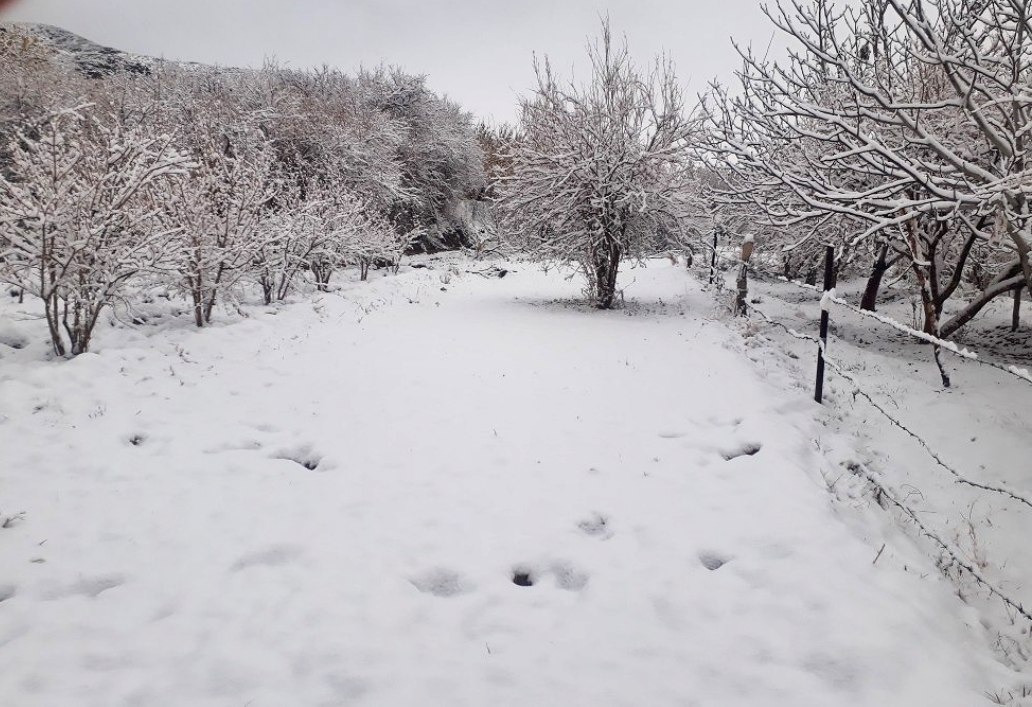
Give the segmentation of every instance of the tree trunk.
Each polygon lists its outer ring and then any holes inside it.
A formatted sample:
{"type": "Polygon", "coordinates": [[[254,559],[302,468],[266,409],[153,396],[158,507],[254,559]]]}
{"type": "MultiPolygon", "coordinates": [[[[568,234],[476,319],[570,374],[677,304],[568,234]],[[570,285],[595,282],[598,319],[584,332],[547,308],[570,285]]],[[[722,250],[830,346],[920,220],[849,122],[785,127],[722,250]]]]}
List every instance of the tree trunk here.
{"type": "MultiPolygon", "coordinates": [[[[940,337],[939,311],[940,307],[933,293],[932,287],[929,282],[929,272],[935,269],[922,264],[925,260],[924,254],[912,221],[907,223],[906,231],[913,260],[911,266],[920,289],[924,319],[924,332],[936,337],[940,337]]],[[[941,379],[944,387],[948,388],[952,385],[949,376],[942,362],[940,349],[939,345],[933,345],[933,357],[940,373],[941,379]]]]}
{"type": "Polygon", "coordinates": [[[212,279],[211,292],[204,306],[204,322],[210,324],[217,298],[223,276],[226,271],[226,266],[224,262],[220,262],[219,266],[214,277],[212,279]]]}
{"type": "Polygon", "coordinates": [[[1023,289],[1019,287],[1014,290],[1011,329],[1012,333],[1018,331],[1020,324],[1020,312],[1023,289]]]}
{"type": "Polygon", "coordinates": [[[888,244],[883,244],[868,280],[861,300],[860,309],[870,311],[876,311],[876,303],[882,280],[884,275],[888,268],[887,262],[888,244]]]}
{"type": "Polygon", "coordinates": [[[612,308],[615,295],[621,252],[620,244],[614,240],[604,246],[601,253],[595,253],[595,298],[596,306],[601,309],[608,309],[612,308]]]}
{"type": "Polygon", "coordinates": [[[203,311],[203,316],[204,322],[210,324],[217,296],[218,289],[213,289],[209,298],[204,304],[203,311]]]}
{"type": "Polygon", "coordinates": [[[91,343],[93,333],[103,305],[89,304],[76,306],[76,315],[72,330],[70,331],[71,347],[70,354],[76,356],[88,351],[91,343]]]}
{"type": "Polygon", "coordinates": [[[204,326],[203,305],[203,301],[202,294],[197,286],[191,288],[191,296],[193,305],[195,324],[198,328],[202,328],[204,326]]]}
{"type": "Polygon", "coordinates": [[[333,271],[331,267],[327,265],[313,263],[311,266],[311,272],[315,278],[317,290],[321,292],[328,292],[328,285],[333,271]]]}
{"type": "Polygon", "coordinates": [[[56,356],[66,356],[66,350],[63,342],[59,324],[59,315],[57,299],[56,295],[52,294],[44,298],[45,310],[45,314],[51,339],[52,347],[56,356]]]}
{"type": "Polygon", "coordinates": [[[295,266],[288,271],[281,274],[279,285],[276,294],[276,299],[279,301],[284,301],[289,293],[292,285],[293,278],[297,271],[295,266]]]}
{"type": "Polygon", "coordinates": [[[942,325],[941,330],[941,336],[947,338],[973,319],[987,304],[997,297],[1016,288],[1020,290],[1025,287],[1024,276],[1019,274],[999,280],[988,287],[974,300],[966,305],[963,309],[942,325]]]}
{"type": "Polygon", "coordinates": [[[915,265],[914,270],[917,275],[918,283],[920,287],[923,317],[923,332],[935,336],[939,336],[939,328],[936,304],[928,286],[926,274],[920,265],[915,265]]]}

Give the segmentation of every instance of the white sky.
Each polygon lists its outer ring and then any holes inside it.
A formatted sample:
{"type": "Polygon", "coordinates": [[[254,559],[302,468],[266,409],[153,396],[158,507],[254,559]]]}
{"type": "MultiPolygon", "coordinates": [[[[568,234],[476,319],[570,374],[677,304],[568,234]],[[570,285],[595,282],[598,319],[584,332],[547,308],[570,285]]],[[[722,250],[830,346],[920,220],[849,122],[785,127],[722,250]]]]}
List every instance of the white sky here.
{"type": "Polygon", "coordinates": [[[98,43],[129,51],[163,57],[240,66],[259,66],[267,56],[297,68],[328,64],[347,70],[386,62],[428,75],[430,86],[456,100],[482,118],[497,121],[510,120],[515,116],[516,96],[533,85],[532,52],[549,55],[556,68],[568,73],[570,68],[582,63],[587,36],[597,33],[600,15],[609,15],[615,32],[627,34],[632,51],[641,62],[664,50],[673,57],[681,79],[692,92],[703,90],[711,78],[729,79],[739,61],[730,42],[731,35],[763,53],[771,38],[772,30],[757,0],[238,0],[15,0],[0,10],[0,20],[55,24],[98,43]]]}

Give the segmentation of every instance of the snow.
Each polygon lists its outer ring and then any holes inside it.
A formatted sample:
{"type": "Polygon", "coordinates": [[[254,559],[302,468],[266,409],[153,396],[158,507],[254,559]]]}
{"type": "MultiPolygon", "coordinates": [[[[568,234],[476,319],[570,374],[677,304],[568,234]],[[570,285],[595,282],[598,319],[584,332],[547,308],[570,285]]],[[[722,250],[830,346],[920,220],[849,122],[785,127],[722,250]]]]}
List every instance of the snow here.
{"type": "MultiPolygon", "coordinates": [[[[834,490],[843,502],[855,497],[856,511],[869,523],[885,522],[887,534],[868,529],[873,543],[890,543],[882,560],[905,565],[913,560],[894,536],[902,526],[923,554],[934,556],[990,633],[998,658],[1018,671],[1000,687],[987,690],[1000,704],[1028,705],[1029,625],[1001,596],[992,596],[990,586],[1028,611],[1032,571],[1032,553],[1026,540],[1032,525],[1026,499],[1032,491],[1032,421],[1028,417],[1032,390],[1019,374],[1032,357],[1027,323],[1017,332],[1010,332],[1010,301],[993,303],[958,336],[950,351],[961,355],[944,359],[953,384],[944,389],[929,346],[916,340],[912,327],[899,323],[920,315],[919,303],[888,287],[880,297],[878,318],[854,310],[865,283],[861,279],[839,284],[840,294],[832,311],[828,351],[833,361],[825,385],[826,414],[819,437],[825,458],[840,479],[834,490]],[[841,472],[856,467],[871,470],[890,494],[903,500],[910,512],[887,512],[861,494],[854,475],[841,472]],[[919,522],[937,538],[922,537],[915,524],[919,522]],[[971,342],[980,349],[977,356],[966,348],[971,342]],[[957,571],[959,562],[975,571],[957,571]]],[[[803,292],[788,283],[757,280],[750,283],[753,306],[778,325],[760,324],[754,331],[757,362],[770,377],[783,378],[785,387],[812,388],[814,342],[798,340],[798,335],[814,337],[821,304],[819,293],[803,292]]]]}
{"type": "Polygon", "coordinates": [[[836,292],[834,288],[823,292],[820,301],[820,308],[822,312],[827,312],[831,310],[831,305],[836,299],[836,292]]]}
{"type": "Polygon", "coordinates": [[[826,480],[847,440],[793,377],[790,357],[722,314],[691,275],[662,261],[623,273],[627,307],[602,313],[578,304],[579,282],[525,263],[506,263],[506,278],[477,276],[483,265],[455,259],[360,283],[281,307],[246,307],[247,315],[200,332],[169,312],[148,327],[104,326],[93,352],[67,361],[45,361],[45,331],[32,303],[3,302],[4,335],[0,343],[0,521],[0,614],[0,703],[16,705],[550,705],[974,705],[1018,677],[998,662],[977,608],[966,603],[911,541],[831,494],[826,480]]]}

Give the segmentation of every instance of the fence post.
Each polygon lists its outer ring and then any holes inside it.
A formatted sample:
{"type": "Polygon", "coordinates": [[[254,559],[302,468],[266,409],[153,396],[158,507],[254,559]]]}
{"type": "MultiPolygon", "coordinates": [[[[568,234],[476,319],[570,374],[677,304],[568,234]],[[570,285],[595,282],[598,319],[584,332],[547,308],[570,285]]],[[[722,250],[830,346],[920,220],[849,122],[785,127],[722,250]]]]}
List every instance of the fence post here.
{"type": "MultiPolygon", "coordinates": [[[[818,404],[823,402],[823,390],[825,366],[824,351],[826,347],[829,323],[829,313],[822,296],[822,307],[820,321],[820,343],[818,351],[815,393],[815,400],[818,404]]],[[[826,249],[823,289],[824,294],[834,288],[834,246],[828,245],[826,249]]]]}
{"type": "Polygon", "coordinates": [[[712,285],[715,279],[717,250],[718,240],[718,231],[714,229],[713,238],[713,247],[711,257],[709,280],[709,284],[712,285]]]}
{"type": "Polygon", "coordinates": [[[1019,287],[1014,290],[1011,331],[1016,332],[1020,327],[1020,312],[1023,287],[1019,287]]]}
{"type": "Polygon", "coordinates": [[[740,267],[737,280],[737,291],[735,307],[735,316],[745,316],[747,312],[748,280],[747,281],[748,269],[748,263],[752,254],[754,246],[754,238],[750,233],[743,238],[740,267]]]}

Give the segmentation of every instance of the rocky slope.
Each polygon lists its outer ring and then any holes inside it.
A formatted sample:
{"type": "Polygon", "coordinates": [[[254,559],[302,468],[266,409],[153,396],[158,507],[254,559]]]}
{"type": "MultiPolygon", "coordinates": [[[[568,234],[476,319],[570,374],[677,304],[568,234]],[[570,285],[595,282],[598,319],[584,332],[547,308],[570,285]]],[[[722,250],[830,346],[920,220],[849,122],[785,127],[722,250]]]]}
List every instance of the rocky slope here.
{"type": "Polygon", "coordinates": [[[50,59],[64,64],[88,77],[97,78],[119,73],[149,74],[153,65],[161,60],[129,53],[97,44],[64,29],[44,24],[6,23],[0,25],[0,43],[16,48],[35,51],[50,59]]]}

